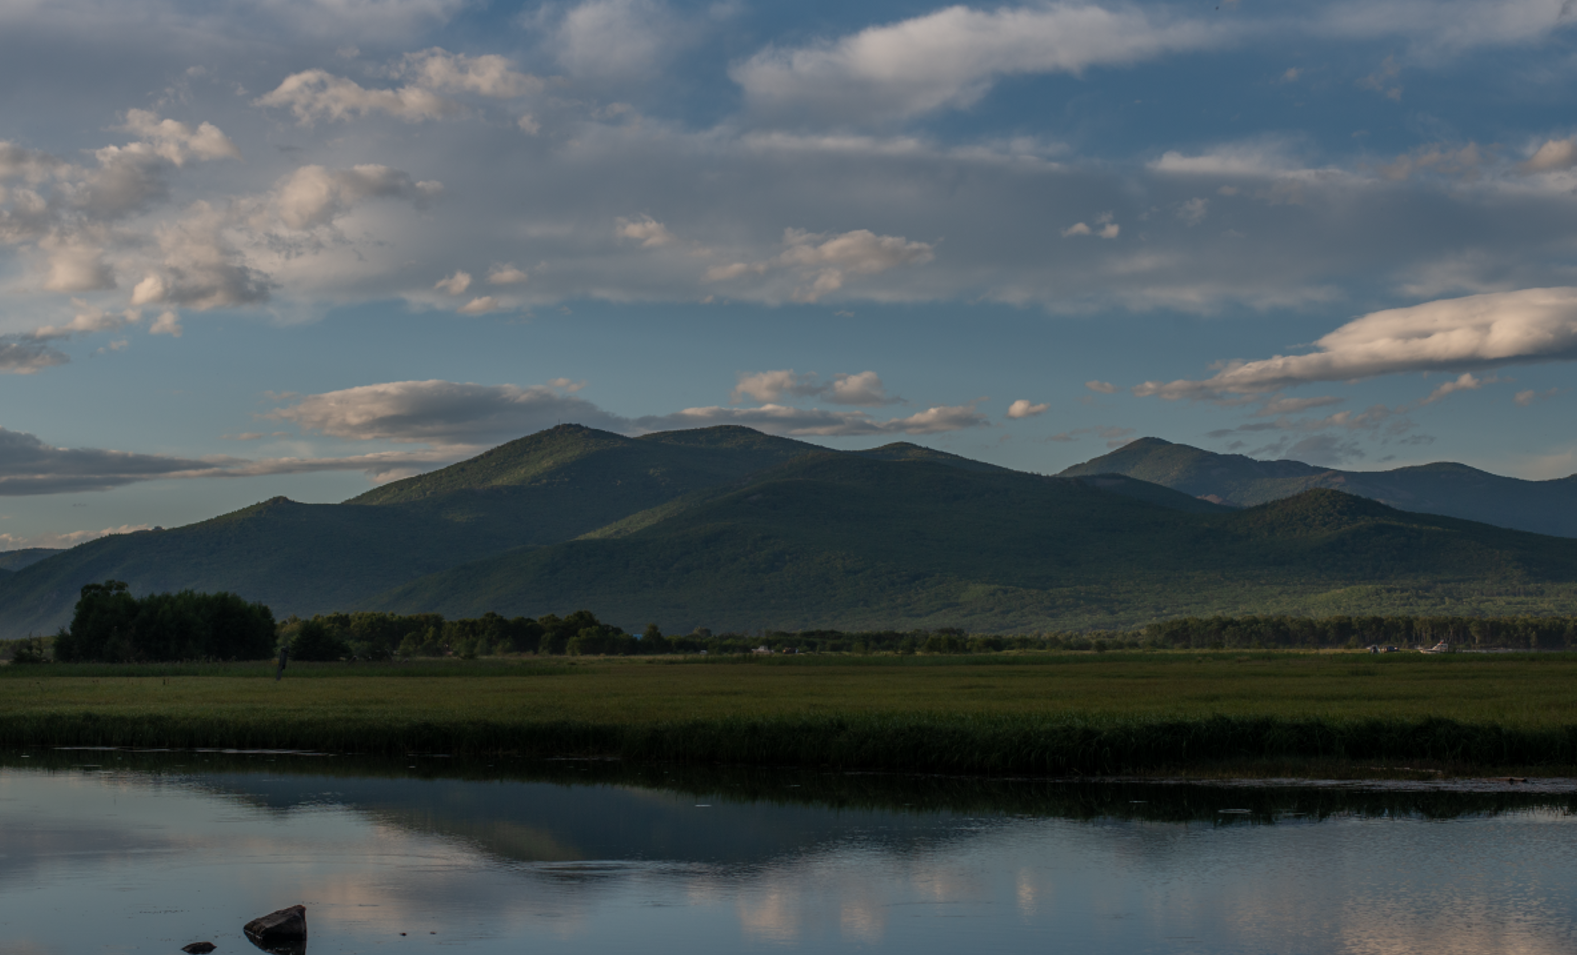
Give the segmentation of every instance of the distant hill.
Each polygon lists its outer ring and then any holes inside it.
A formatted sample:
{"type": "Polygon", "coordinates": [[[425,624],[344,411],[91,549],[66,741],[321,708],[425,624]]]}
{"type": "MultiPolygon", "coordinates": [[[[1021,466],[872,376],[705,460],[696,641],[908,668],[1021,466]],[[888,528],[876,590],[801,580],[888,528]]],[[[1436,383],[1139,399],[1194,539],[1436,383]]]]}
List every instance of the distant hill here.
{"type": "Polygon", "coordinates": [[[11,571],[17,571],[41,560],[62,552],[62,549],[46,548],[25,548],[10,551],[0,552],[0,570],[11,571]]]}
{"type": "Polygon", "coordinates": [[[726,484],[799,455],[825,451],[817,446],[730,426],[628,437],[575,425],[562,425],[500,446],[467,461],[377,488],[342,504],[300,504],[281,497],[187,527],[106,537],[51,556],[0,579],[0,638],[51,631],[68,621],[82,584],[109,579],[125,580],[136,593],[178,589],[229,590],[269,604],[279,616],[341,609],[401,583],[490,554],[571,539],[683,495],[726,484]]]}
{"type": "Polygon", "coordinates": [[[1172,488],[1187,494],[1235,506],[1250,506],[1284,498],[1314,488],[1329,488],[1380,501],[1401,510],[1450,516],[1543,534],[1577,538],[1577,475],[1548,481],[1529,481],[1495,475],[1460,464],[1444,462],[1375,472],[1360,472],[1323,468],[1295,461],[1263,461],[1236,454],[1219,454],[1154,438],[1143,438],[1102,456],[1062,471],[1062,477],[1116,473],[1172,488]]]}
{"type": "Polygon", "coordinates": [[[875,461],[845,454],[799,458],[733,489],[669,503],[656,518],[631,517],[629,531],[496,556],[414,581],[363,603],[362,608],[468,616],[487,611],[536,615],[586,606],[630,626],[653,620],[668,628],[965,627],[987,630],[1130,626],[1167,615],[1214,613],[1443,612],[1446,607],[1529,610],[1546,601],[1577,607],[1577,542],[1399,511],[1343,493],[1319,489],[1257,508],[1234,511],[1147,484],[1148,495],[1117,493],[1123,478],[1049,478],[1018,473],[970,471],[929,462],[875,461]]]}
{"type": "Polygon", "coordinates": [[[629,628],[655,621],[671,632],[701,625],[717,629],[962,626],[984,631],[1127,626],[1167,616],[1204,613],[1577,612],[1577,542],[1396,509],[1320,487],[1248,509],[1221,506],[1180,490],[1117,473],[1045,478],[906,444],[843,453],[731,426],[630,437],[563,425],[501,446],[468,461],[370,491],[342,504],[301,504],[280,497],[193,525],[95,540],[0,576],[0,638],[47,632],[67,622],[82,584],[114,578],[140,593],[178,589],[229,590],[269,604],[278,616],[358,609],[441,612],[447,615],[566,613],[584,607],[629,628]]]}

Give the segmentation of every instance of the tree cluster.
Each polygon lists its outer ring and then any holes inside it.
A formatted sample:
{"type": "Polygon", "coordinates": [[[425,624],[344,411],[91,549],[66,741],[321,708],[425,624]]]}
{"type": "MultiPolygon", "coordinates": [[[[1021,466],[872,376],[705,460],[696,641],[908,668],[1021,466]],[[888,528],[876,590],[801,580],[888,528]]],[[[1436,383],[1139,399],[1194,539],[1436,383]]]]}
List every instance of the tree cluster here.
{"type": "Polygon", "coordinates": [[[507,653],[570,655],[623,655],[652,652],[663,641],[659,632],[653,642],[642,641],[618,627],[601,622],[590,611],[580,610],[562,617],[550,614],[536,619],[523,617],[507,618],[492,612],[478,618],[447,620],[436,614],[404,615],[374,612],[322,614],[307,620],[289,618],[280,626],[280,637],[296,660],[385,660],[395,658],[454,656],[464,658],[507,653]]]}
{"type": "Polygon", "coordinates": [[[1358,647],[1370,645],[1419,646],[1447,642],[1454,648],[1541,650],[1577,649],[1577,618],[1521,616],[1485,617],[1431,616],[1335,616],[1320,618],[1252,615],[1240,617],[1180,618],[1147,625],[1142,632],[1142,644],[1147,647],[1200,649],[1213,648],[1295,648],[1358,647]]]}
{"type": "Polygon", "coordinates": [[[54,638],[54,657],[61,662],[156,662],[186,660],[251,660],[271,657],[275,648],[275,621],[269,608],[259,603],[249,603],[234,593],[199,593],[188,590],[177,593],[150,594],[139,599],[131,595],[126,583],[112,580],[83,587],[69,628],[63,628],[54,638]]]}

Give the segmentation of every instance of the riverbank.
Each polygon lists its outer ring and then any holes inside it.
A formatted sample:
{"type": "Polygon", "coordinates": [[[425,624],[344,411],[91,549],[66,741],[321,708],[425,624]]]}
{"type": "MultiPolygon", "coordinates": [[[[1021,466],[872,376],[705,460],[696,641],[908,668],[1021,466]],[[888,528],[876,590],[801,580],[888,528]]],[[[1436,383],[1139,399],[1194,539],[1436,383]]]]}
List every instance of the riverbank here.
{"type": "Polygon", "coordinates": [[[1206,652],[970,657],[836,657],[690,661],[506,660],[413,664],[293,665],[279,683],[265,664],[123,668],[47,665],[7,667],[0,676],[0,746],[220,747],[381,754],[592,756],[686,764],[765,765],[970,775],[1155,774],[1424,778],[1441,775],[1571,775],[1577,764],[1577,655],[1399,655],[1206,652]]]}

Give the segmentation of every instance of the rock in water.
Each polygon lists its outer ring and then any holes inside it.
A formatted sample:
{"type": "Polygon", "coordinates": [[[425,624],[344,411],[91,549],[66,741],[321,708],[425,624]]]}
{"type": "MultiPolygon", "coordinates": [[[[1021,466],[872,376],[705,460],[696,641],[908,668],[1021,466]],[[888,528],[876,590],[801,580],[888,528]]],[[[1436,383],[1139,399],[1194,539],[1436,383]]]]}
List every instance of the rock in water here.
{"type": "Polygon", "coordinates": [[[183,946],[181,950],[189,955],[207,955],[215,950],[216,946],[213,943],[205,941],[200,941],[183,946]]]}
{"type": "Polygon", "coordinates": [[[243,929],[248,938],[261,947],[266,948],[278,943],[304,942],[307,938],[307,929],[305,917],[305,906],[295,905],[258,918],[246,924],[243,929]]]}

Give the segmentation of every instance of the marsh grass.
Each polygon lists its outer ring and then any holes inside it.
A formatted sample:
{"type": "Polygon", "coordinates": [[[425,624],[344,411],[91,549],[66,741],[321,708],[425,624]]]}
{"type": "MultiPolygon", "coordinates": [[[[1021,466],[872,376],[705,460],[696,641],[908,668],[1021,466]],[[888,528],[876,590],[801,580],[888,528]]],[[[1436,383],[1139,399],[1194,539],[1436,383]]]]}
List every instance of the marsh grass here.
{"type": "Polygon", "coordinates": [[[692,665],[630,661],[486,660],[425,664],[293,665],[280,683],[267,664],[148,668],[8,667],[0,684],[0,746],[84,745],[301,749],[335,752],[607,756],[688,764],[723,763],[959,774],[1093,774],[1164,772],[1237,765],[1421,765],[1453,772],[1499,767],[1577,767],[1577,654],[1419,655],[1224,652],[1001,655],[993,663],[932,657],[785,657],[692,665]]]}

